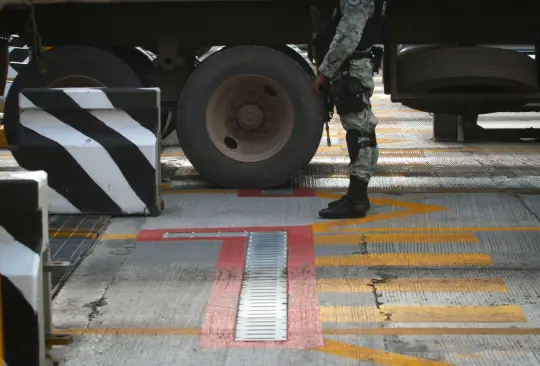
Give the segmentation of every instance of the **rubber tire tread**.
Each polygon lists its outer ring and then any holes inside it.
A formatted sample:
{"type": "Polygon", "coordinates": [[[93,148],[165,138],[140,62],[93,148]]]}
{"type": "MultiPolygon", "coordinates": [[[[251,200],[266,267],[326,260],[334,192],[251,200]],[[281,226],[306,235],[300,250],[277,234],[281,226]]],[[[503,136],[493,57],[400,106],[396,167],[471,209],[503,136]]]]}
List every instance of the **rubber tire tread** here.
{"type": "Polygon", "coordinates": [[[46,72],[41,74],[34,59],[17,76],[12,85],[5,102],[4,119],[4,127],[7,141],[10,146],[18,144],[19,114],[19,91],[24,88],[39,88],[46,87],[56,80],[62,77],[75,74],[88,76],[97,80],[108,87],[129,87],[140,88],[144,86],[136,74],[124,61],[112,54],[99,48],[87,46],[67,46],[54,49],[42,54],[41,61],[46,72]]]}
{"type": "Polygon", "coordinates": [[[260,46],[238,46],[220,50],[203,62],[191,75],[181,93],[178,105],[177,120],[177,133],[182,148],[186,156],[200,175],[205,179],[222,186],[239,189],[261,189],[275,187],[285,182],[299,172],[311,161],[317,150],[321,140],[323,129],[323,99],[312,92],[311,88],[312,78],[298,62],[281,52],[271,48],[260,46]],[[272,157],[260,162],[252,163],[239,162],[229,158],[223,154],[213,145],[206,127],[205,118],[207,104],[216,88],[230,78],[245,74],[259,74],[274,80],[288,93],[294,108],[294,124],[291,137],[282,149],[272,157]]]}
{"type": "Polygon", "coordinates": [[[430,92],[445,87],[465,87],[473,86],[502,87],[518,93],[533,92],[538,91],[538,81],[535,61],[527,56],[514,51],[489,47],[438,47],[434,45],[410,49],[401,53],[398,60],[399,90],[405,93],[419,93],[430,92]]]}

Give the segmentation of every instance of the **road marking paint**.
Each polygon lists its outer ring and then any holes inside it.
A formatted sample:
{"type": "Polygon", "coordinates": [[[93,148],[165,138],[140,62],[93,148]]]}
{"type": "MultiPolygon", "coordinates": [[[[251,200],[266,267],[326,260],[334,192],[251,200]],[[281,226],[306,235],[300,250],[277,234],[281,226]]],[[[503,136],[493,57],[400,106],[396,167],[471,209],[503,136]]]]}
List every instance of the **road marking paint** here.
{"type": "Polygon", "coordinates": [[[532,146],[527,148],[519,147],[509,147],[505,148],[499,147],[448,147],[442,148],[438,147],[430,148],[420,148],[422,149],[414,148],[396,149],[390,148],[382,149],[382,151],[385,151],[398,154],[402,154],[406,153],[408,154],[413,152],[418,153],[450,153],[473,152],[498,153],[509,152],[533,154],[540,152],[540,148],[532,146]]]}
{"type": "Polygon", "coordinates": [[[147,336],[162,335],[164,336],[169,335],[174,335],[197,336],[201,335],[201,329],[195,328],[90,328],[76,329],[70,328],[72,329],[55,329],[52,334],[73,335],[110,335],[114,336],[127,335],[147,336]]]}
{"type": "MultiPolygon", "coordinates": [[[[442,327],[417,327],[371,328],[323,328],[323,334],[336,336],[355,335],[377,336],[392,335],[458,335],[466,336],[471,335],[499,335],[503,336],[522,335],[540,335],[540,328],[523,328],[509,327],[497,328],[493,327],[483,328],[469,328],[440,326],[442,327]]],[[[202,334],[201,329],[195,328],[71,328],[69,329],[57,329],[53,330],[53,334],[63,335],[78,335],[82,336],[89,335],[120,336],[122,335],[135,336],[198,336],[202,334]]]]}
{"type": "MultiPolygon", "coordinates": [[[[341,145],[334,145],[332,146],[318,146],[320,147],[316,150],[321,152],[332,151],[342,151],[346,149],[341,145]]],[[[332,137],[337,137],[335,136],[329,136],[332,137]]],[[[339,137],[341,137],[340,135],[339,137]]]]}
{"type": "Polygon", "coordinates": [[[347,245],[365,243],[456,243],[471,244],[480,242],[477,236],[472,233],[436,233],[432,234],[416,233],[374,233],[372,234],[335,235],[321,235],[315,236],[315,245],[347,245]]]}
{"type": "Polygon", "coordinates": [[[434,131],[430,129],[417,129],[402,127],[404,128],[391,127],[377,126],[376,130],[378,134],[379,133],[402,133],[406,134],[417,133],[431,133],[434,131]]]}
{"type": "Polygon", "coordinates": [[[418,227],[405,227],[401,228],[397,227],[365,228],[351,229],[345,228],[340,231],[353,233],[376,232],[425,232],[494,232],[499,231],[504,232],[506,231],[511,232],[534,231],[540,231],[540,226],[528,227],[508,226],[510,227],[424,227],[426,228],[418,227]]]}
{"type": "Polygon", "coordinates": [[[386,328],[360,328],[338,329],[324,328],[324,335],[333,335],[337,336],[348,335],[370,335],[374,336],[381,335],[401,335],[405,336],[410,335],[460,335],[464,336],[475,335],[499,335],[503,336],[520,335],[540,335],[540,328],[518,328],[514,327],[498,328],[458,328],[443,326],[439,327],[416,327],[408,328],[404,327],[386,328]]]}
{"type": "Polygon", "coordinates": [[[90,232],[64,231],[49,231],[49,236],[52,238],[58,237],[63,238],[79,237],[84,238],[88,238],[97,239],[98,235],[97,233],[90,232]]]}
{"type": "Polygon", "coordinates": [[[315,262],[317,267],[355,266],[457,266],[480,265],[492,265],[493,263],[490,256],[486,254],[441,254],[419,253],[378,253],[376,254],[358,254],[334,256],[317,256],[315,262]]]}
{"type": "Polygon", "coordinates": [[[507,322],[511,323],[528,322],[520,306],[514,305],[488,306],[403,306],[381,305],[380,308],[369,306],[325,306],[321,307],[321,317],[323,322],[330,323],[364,323],[383,322],[406,323],[495,323],[507,322]]]}
{"type": "Polygon", "coordinates": [[[129,234],[107,234],[101,235],[99,239],[104,240],[118,240],[131,239],[135,239],[138,237],[138,233],[133,233],[129,234]]]}
{"type": "MultiPolygon", "coordinates": [[[[389,220],[422,214],[426,214],[439,211],[451,210],[450,208],[441,206],[429,205],[379,198],[371,198],[370,200],[372,204],[381,205],[386,205],[395,206],[404,209],[399,211],[378,213],[358,219],[352,219],[332,220],[315,224],[311,224],[314,232],[327,232],[337,230],[343,231],[343,227],[357,225],[384,220],[389,220]]],[[[316,197],[325,198],[337,199],[341,198],[341,194],[327,193],[316,191],[316,197]]]]}
{"type": "Polygon", "coordinates": [[[332,340],[325,339],[325,347],[314,349],[316,351],[331,355],[354,360],[358,362],[371,362],[378,365],[389,366],[451,366],[451,364],[442,362],[428,360],[410,356],[365,347],[361,347],[332,340]]]}
{"type": "Polygon", "coordinates": [[[379,144],[389,144],[401,142],[406,142],[409,140],[400,139],[382,138],[377,138],[378,145],[379,144]]]}
{"type": "Polygon", "coordinates": [[[315,255],[312,230],[310,226],[301,227],[264,227],[189,229],[169,230],[142,230],[137,241],[168,241],[172,239],[163,239],[163,233],[184,232],[195,232],[213,234],[217,232],[249,232],[272,231],[288,231],[288,294],[289,298],[288,319],[288,341],[243,342],[234,340],[236,317],[245,261],[246,237],[229,237],[219,238],[223,242],[214,279],[211,297],[208,303],[202,332],[201,345],[206,348],[227,347],[257,347],[302,348],[319,347],[324,344],[320,319],[320,311],[318,303],[315,262],[315,255]]]}
{"type": "Polygon", "coordinates": [[[211,291],[211,296],[208,302],[202,331],[201,346],[205,348],[214,348],[222,346],[228,346],[234,339],[234,329],[236,321],[236,316],[245,262],[245,247],[246,241],[243,239],[223,240],[221,250],[219,255],[211,291]]]}
{"type": "Polygon", "coordinates": [[[502,278],[453,278],[449,279],[431,278],[405,278],[373,281],[373,279],[366,278],[362,279],[322,279],[318,280],[318,292],[343,292],[347,293],[368,292],[372,292],[375,285],[378,292],[483,292],[509,292],[502,278]]]}

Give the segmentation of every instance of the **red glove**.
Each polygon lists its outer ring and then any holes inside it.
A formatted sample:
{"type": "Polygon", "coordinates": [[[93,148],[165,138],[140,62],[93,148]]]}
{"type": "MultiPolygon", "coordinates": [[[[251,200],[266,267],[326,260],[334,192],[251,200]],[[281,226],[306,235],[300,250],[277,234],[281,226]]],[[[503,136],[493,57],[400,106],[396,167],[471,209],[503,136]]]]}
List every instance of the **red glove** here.
{"type": "Polygon", "coordinates": [[[314,93],[319,94],[322,92],[322,88],[327,84],[328,80],[328,79],[325,75],[321,73],[313,83],[312,85],[312,89],[314,93]]]}

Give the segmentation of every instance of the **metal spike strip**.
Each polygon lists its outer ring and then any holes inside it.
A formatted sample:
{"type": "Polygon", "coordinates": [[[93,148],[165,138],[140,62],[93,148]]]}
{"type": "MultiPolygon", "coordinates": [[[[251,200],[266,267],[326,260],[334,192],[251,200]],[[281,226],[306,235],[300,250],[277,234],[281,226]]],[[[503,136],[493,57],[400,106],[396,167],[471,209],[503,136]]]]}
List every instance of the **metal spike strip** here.
{"type": "Polygon", "coordinates": [[[286,232],[251,232],[249,238],[237,317],[235,336],[236,341],[287,341],[288,331],[287,323],[288,299],[287,260],[288,239],[286,232]]]}

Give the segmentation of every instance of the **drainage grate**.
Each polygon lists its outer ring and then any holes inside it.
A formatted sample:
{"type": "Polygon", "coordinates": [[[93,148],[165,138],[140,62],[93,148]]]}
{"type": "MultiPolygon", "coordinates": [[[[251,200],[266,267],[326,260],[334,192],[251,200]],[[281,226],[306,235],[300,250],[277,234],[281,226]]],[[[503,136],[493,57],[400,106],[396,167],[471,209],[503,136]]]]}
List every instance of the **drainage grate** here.
{"type": "Polygon", "coordinates": [[[237,317],[235,341],[287,341],[287,305],[288,301],[287,270],[287,232],[254,232],[249,235],[248,246],[237,317]]]}

